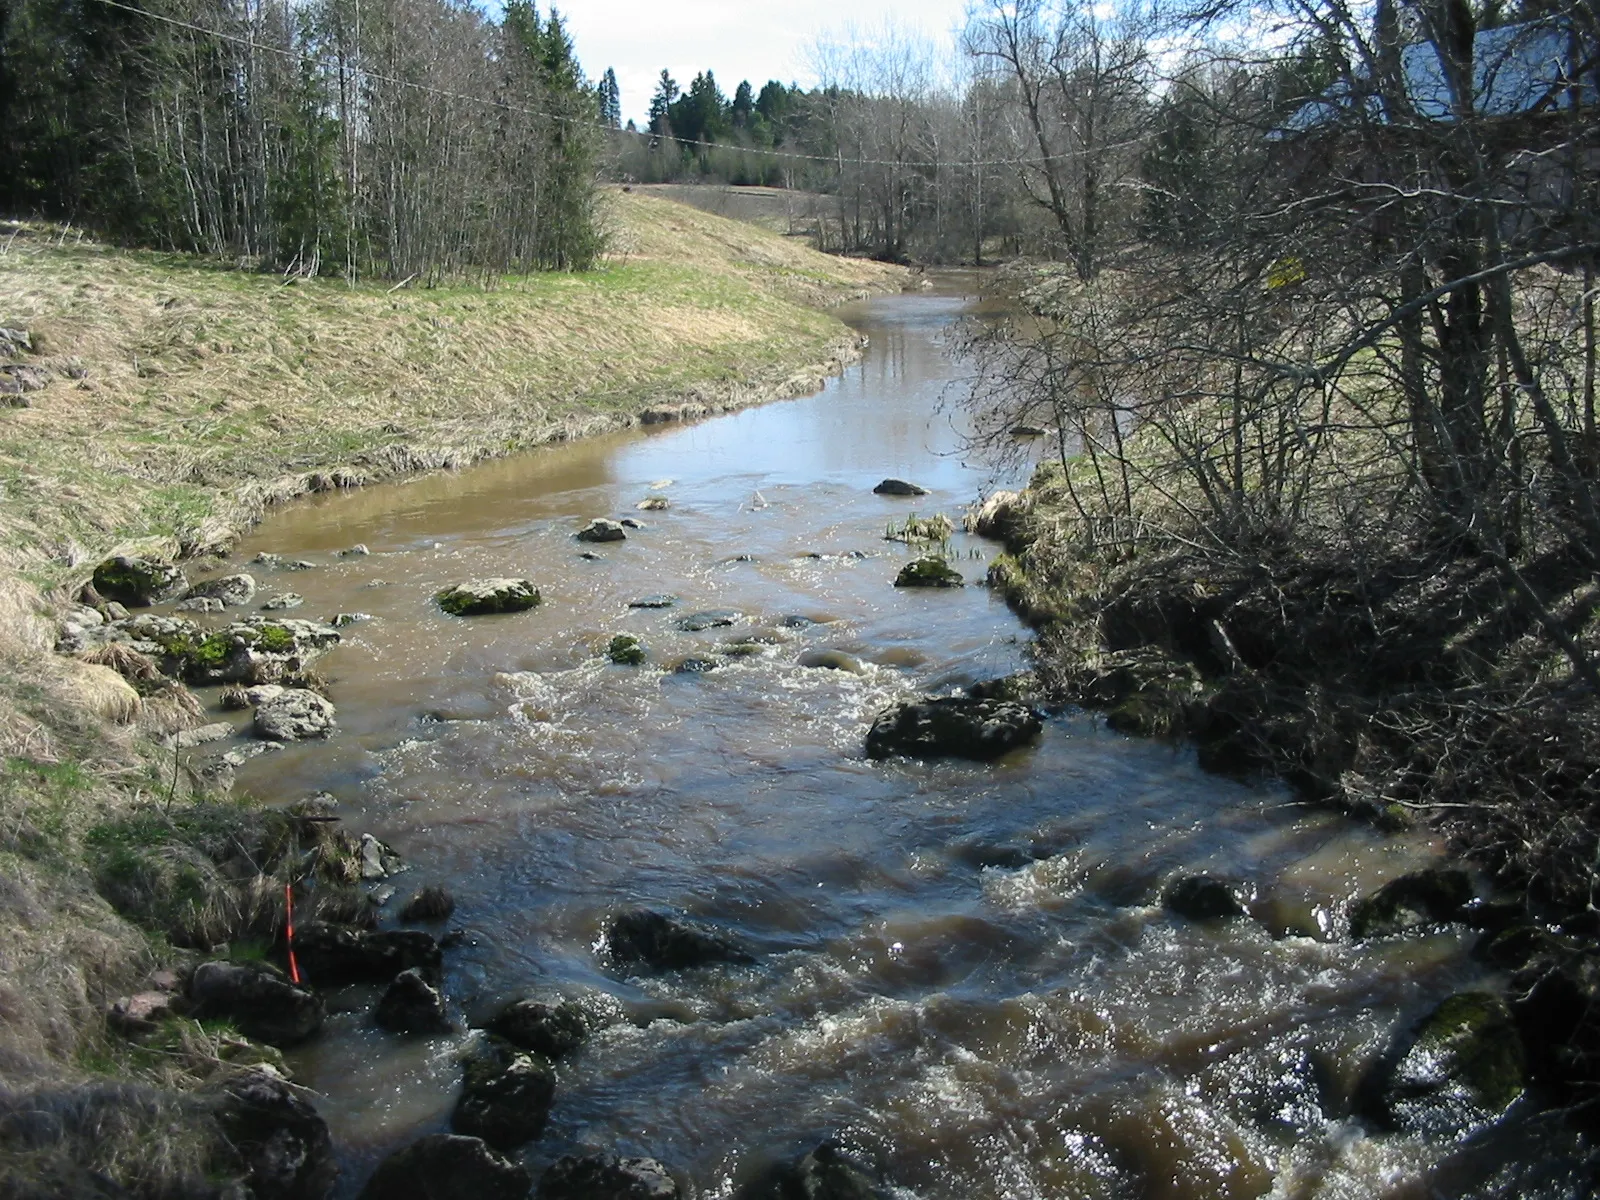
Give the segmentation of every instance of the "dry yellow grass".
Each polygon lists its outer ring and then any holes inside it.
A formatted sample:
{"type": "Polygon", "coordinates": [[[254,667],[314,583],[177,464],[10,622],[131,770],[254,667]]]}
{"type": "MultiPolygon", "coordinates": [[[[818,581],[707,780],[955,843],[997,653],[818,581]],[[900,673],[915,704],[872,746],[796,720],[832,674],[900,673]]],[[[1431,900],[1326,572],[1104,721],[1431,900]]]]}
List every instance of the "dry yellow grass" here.
{"type": "Polygon", "coordinates": [[[687,399],[716,409],[801,389],[850,350],[848,331],[821,306],[901,285],[898,268],[820,255],[790,240],[661,199],[616,191],[607,199],[613,251],[600,269],[581,274],[509,278],[490,287],[400,288],[325,280],[286,282],[185,256],[119,251],[41,226],[24,227],[0,256],[0,324],[25,327],[36,335],[36,360],[59,376],[23,410],[0,410],[0,562],[47,586],[71,581],[114,546],[153,537],[204,548],[275,501],[306,490],[359,483],[417,467],[450,466],[627,423],[641,410],[687,399]]]}

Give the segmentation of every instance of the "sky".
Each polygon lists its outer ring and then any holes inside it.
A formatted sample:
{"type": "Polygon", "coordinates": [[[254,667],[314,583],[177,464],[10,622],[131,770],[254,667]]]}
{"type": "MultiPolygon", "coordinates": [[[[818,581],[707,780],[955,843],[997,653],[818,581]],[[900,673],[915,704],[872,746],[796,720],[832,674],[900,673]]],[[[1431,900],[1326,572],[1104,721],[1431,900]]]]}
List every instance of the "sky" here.
{"type": "Polygon", "coordinates": [[[815,81],[807,59],[808,50],[823,33],[838,33],[851,26],[866,30],[881,28],[884,21],[917,28],[945,43],[951,30],[963,26],[968,0],[568,0],[556,4],[574,41],[578,59],[591,79],[598,80],[608,66],[615,70],[621,91],[623,117],[642,124],[661,69],[666,68],[684,89],[698,72],[711,69],[724,93],[730,96],[741,79],[749,79],[757,91],[769,78],[811,86],[815,81]]]}

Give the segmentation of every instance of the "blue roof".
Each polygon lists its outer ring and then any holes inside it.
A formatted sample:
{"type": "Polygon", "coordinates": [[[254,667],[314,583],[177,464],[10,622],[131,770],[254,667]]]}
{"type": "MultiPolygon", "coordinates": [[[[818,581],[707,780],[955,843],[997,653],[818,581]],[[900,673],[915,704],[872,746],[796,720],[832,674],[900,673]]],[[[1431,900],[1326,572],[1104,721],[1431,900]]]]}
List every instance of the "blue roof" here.
{"type": "MultiPolygon", "coordinates": [[[[1574,69],[1583,69],[1583,60],[1573,63],[1574,38],[1566,21],[1542,20],[1481,30],[1475,35],[1473,64],[1474,112],[1480,116],[1499,116],[1571,108],[1575,100],[1588,107],[1599,99],[1592,68],[1581,81],[1573,78],[1574,69]]],[[[1400,49],[1401,65],[1410,99],[1418,115],[1427,120],[1454,120],[1450,90],[1437,48],[1430,42],[1418,42],[1400,49]]],[[[1352,108],[1350,83],[1341,80],[1319,97],[1304,104],[1282,124],[1285,132],[1302,132],[1333,121],[1352,108]]],[[[1369,95],[1360,102],[1370,118],[1388,121],[1377,98],[1369,95]]]]}

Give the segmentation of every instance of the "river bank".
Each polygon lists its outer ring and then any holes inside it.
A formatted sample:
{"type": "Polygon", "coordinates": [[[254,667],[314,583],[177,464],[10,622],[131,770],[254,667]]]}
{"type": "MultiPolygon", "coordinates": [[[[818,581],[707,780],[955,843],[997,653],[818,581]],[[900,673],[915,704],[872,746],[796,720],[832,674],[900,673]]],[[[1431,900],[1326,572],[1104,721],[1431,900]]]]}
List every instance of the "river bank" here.
{"type": "MultiPolygon", "coordinates": [[[[1399,545],[1381,559],[1313,546],[1266,546],[1247,558],[1176,540],[1132,546],[1084,519],[1063,464],[1047,459],[1024,491],[994,496],[975,524],[1008,547],[990,566],[989,581],[1039,634],[1037,667],[1048,691],[1060,701],[1103,713],[1110,727],[1135,736],[1192,744],[1206,769],[1235,779],[1284,779],[1301,802],[1340,811],[1389,834],[1428,829],[1445,840],[1451,859],[1497,890],[1473,954],[1500,972],[1514,1030],[1498,1036],[1527,1050],[1527,1076],[1557,1113],[1592,1130],[1600,1065],[1596,1000],[1600,961],[1593,951],[1595,814],[1591,788],[1596,701],[1541,640],[1538,614],[1511,610],[1493,560],[1462,545],[1399,545]]],[[[1526,568],[1526,578],[1553,603],[1574,643],[1593,654],[1597,639],[1586,572],[1568,556],[1551,552],[1526,568]]]]}
{"type": "MultiPolygon", "coordinates": [[[[61,1137],[7,1142],[0,1187],[47,1195],[98,1172],[148,1195],[177,1194],[210,1171],[238,1169],[219,1159],[211,1107],[184,1098],[238,1054],[236,1030],[194,1027],[175,1044],[134,1048],[106,1028],[107,1007],[185,957],[171,942],[171,901],[193,913],[221,903],[241,928],[274,921],[270,902],[253,915],[240,911],[240,882],[209,860],[241,847],[257,892],[297,869],[283,858],[288,843],[318,843],[316,822],[265,823],[242,807],[205,805],[207,784],[182,768],[172,741],[204,719],[192,695],[125,658],[90,661],[54,653],[70,597],[106,557],[122,552],[188,560],[225,550],[269,508],[309,492],[349,488],[426,469],[455,467],[641,422],[671,422],[810,391],[860,353],[859,339],[824,310],[847,298],[901,287],[899,269],[820,256],[775,236],[654,199],[612,194],[613,255],[600,271],[428,290],[273,277],[180,256],[118,251],[82,240],[73,230],[8,224],[0,263],[0,325],[27,336],[10,339],[0,463],[6,502],[0,520],[0,832],[9,919],[0,933],[0,1084],[5,1108],[62,1113],[61,1137]],[[107,903],[107,872],[133,864],[138,886],[120,894],[123,911],[156,908],[141,928],[107,903]]],[[[353,847],[329,846],[328,869],[348,874],[353,847]]]]}

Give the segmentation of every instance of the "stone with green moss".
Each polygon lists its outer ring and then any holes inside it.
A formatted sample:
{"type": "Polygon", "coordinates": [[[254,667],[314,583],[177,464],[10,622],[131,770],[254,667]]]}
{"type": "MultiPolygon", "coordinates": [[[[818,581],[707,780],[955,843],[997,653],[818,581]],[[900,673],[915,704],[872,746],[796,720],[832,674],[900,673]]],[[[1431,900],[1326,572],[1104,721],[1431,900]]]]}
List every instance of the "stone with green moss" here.
{"type": "Polygon", "coordinates": [[[1390,1127],[1435,1135],[1462,1133],[1495,1118],[1523,1093],[1525,1062],[1522,1042],[1508,1007],[1497,995],[1470,990],[1449,997],[1416,1026],[1406,1046],[1383,1075],[1379,1087],[1380,1116],[1390,1127]]]}
{"type": "Polygon", "coordinates": [[[463,616],[521,612],[537,606],[542,601],[538,589],[527,579],[494,578],[465,581],[437,593],[436,600],[442,610],[452,615],[463,616]]]}
{"type": "Polygon", "coordinates": [[[894,587],[941,588],[959,587],[964,585],[964,578],[942,558],[935,556],[928,556],[909,563],[901,570],[894,583],[894,587]]]}
{"type": "Polygon", "coordinates": [[[188,590],[188,582],[182,570],[173,564],[154,557],[119,555],[104,561],[95,568],[92,579],[94,588],[103,598],[136,607],[145,607],[181,596],[188,590]]]}
{"type": "Polygon", "coordinates": [[[641,665],[646,659],[646,650],[639,638],[630,634],[618,634],[611,639],[607,651],[608,656],[612,662],[621,665],[641,665]]]}
{"type": "Polygon", "coordinates": [[[1351,936],[1358,939],[1395,935],[1417,927],[1463,921],[1465,908],[1474,898],[1473,884],[1466,872],[1458,868],[1434,868],[1401,876],[1355,904],[1350,913],[1351,936]]]}

